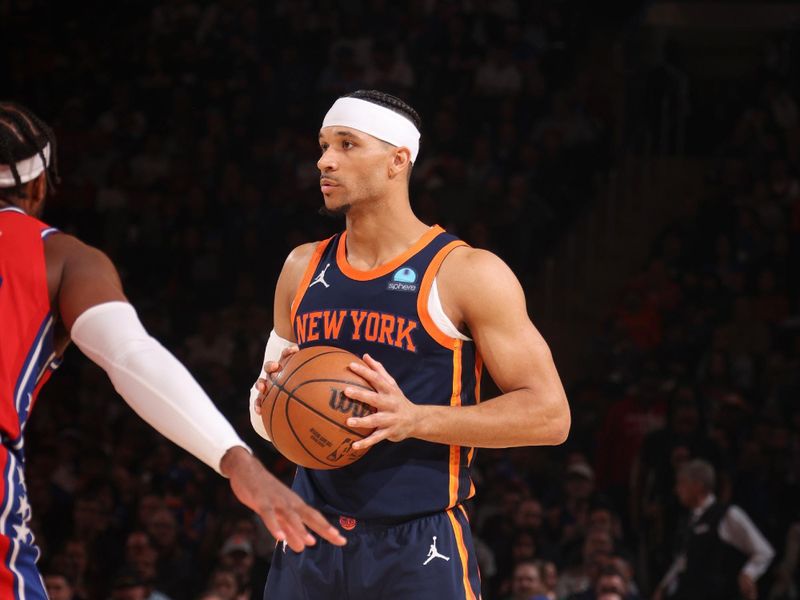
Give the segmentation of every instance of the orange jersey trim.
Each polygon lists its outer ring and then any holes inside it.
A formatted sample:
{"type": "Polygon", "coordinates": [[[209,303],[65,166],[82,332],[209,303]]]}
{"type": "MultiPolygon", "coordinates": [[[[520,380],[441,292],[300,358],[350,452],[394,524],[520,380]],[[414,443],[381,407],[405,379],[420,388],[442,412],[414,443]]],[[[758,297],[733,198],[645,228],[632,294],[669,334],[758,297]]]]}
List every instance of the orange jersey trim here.
{"type": "MultiPolygon", "coordinates": [[[[483,362],[480,354],[476,352],[475,367],[475,376],[476,380],[475,387],[475,399],[476,405],[480,403],[480,397],[481,381],[483,362]]],[[[474,456],[475,450],[474,446],[468,450],[467,461],[468,466],[471,466],[474,456]]],[[[470,489],[467,498],[472,498],[475,494],[475,488],[474,483],[470,476],[470,489]]]]}
{"type": "Polygon", "coordinates": [[[305,271],[300,284],[292,301],[290,309],[290,317],[292,330],[294,331],[294,325],[296,314],[302,299],[309,286],[314,273],[328,245],[333,238],[329,238],[319,242],[313,253],[309,263],[305,271]]]}
{"type": "MultiPolygon", "coordinates": [[[[457,445],[450,445],[449,454],[449,500],[448,507],[452,509],[458,502],[460,455],[461,447],[457,445]]],[[[461,354],[462,344],[461,340],[455,340],[455,346],[453,352],[453,370],[452,393],[450,401],[450,406],[461,406],[461,377],[462,373],[461,364],[461,354]]]]}
{"type": "Polygon", "coordinates": [[[423,326],[427,333],[441,345],[449,349],[453,349],[456,342],[460,342],[460,340],[447,335],[435,324],[428,310],[428,302],[431,289],[435,278],[443,261],[452,250],[461,246],[469,246],[461,240],[455,240],[442,248],[434,257],[430,263],[422,279],[417,300],[417,313],[423,326]]]}
{"type": "Polygon", "coordinates": [[[447,514],[453,529],[462,569],[462,577],[465,593],[466,600],[476,600],[476,598],[469,580],[468,563],[468,555],[464,539],[463,530],[461,526],[458,522],[452,510],[448,510],[447,514]]]}
{"type": "Polygon", "coordinates": [[[337,248],[336,259],[338,267],[342,273],[351,279],[358,281],[365,281],[377,278],[388,274],[400,266],[430,243],[433,239],[444,231],[440,226],[434,225],[428,231],[403,253],[387,262],[373,269],[364,271],[356,269],[349,264],[346,254],[346,230],[341,236],[337,248]]]}

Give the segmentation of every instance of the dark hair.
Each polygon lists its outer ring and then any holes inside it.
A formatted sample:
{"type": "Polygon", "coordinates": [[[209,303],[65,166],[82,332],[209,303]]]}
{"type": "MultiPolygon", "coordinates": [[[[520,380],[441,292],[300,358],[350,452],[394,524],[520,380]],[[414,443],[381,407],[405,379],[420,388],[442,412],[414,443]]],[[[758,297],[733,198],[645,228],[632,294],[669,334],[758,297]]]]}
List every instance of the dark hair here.
{"type": "Polygon", "coordinates": [[[9,166],[16,182],[15,186],[8,188],[0,188],[0,199],[5,200],[22,197],[24,193],[23,185],[16,167],[17,162],[38,155],[47,166],[45,173],[49,187],[53,190],[58,180],[56,149],[56,138],[51,128],[43,121],[28,109],[21,105],[11,102],[0,102],[0,164],[9,166]],[[48,165],[43,152],[46,144],[50,144],[50,159],[48,165]]]}
{"type": "Polygon", "coordinates": [[[74,587],[75,583],[71,575],[67,573],[65,569],[57,567],[49,567],[42,570],[42,578],[54,577],[58,577],[63,578],[70,587],[74,587]]]}
{"type": "Polygon", "coordinates": [[[421,130],[421,119],[417,111],[404,101],[397,97],[387,93],[375,90],[358,90],[343,96],[364,100],[388,108],[409,119],[415,126],[419,130],[421,130]]]}

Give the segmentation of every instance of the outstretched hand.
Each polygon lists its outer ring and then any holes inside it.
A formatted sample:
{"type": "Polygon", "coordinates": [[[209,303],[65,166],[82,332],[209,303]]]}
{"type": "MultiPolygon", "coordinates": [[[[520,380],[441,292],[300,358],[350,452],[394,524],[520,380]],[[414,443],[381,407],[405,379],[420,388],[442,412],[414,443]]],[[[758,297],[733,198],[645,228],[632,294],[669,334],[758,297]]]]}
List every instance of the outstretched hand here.
{"type": "Polygon", "coordinates": [[[221,461],[221,470],[230,480],[231,488],[240,502],[257,513],[276,540],[284,541],[296,552],[302,551],[305,547],[314,545],[316,540],[307,527],[332,544],[339,546],[346,544],[345,539],[334,526],[329,523],[321,513],[309,506],[294,492],[267,471],[259,461],[241,446],[229,449],[221,461]]]}
{"type": "Polygon", "coordinates": [[[396,442],[412,437],[421,419],[422,407],[411,402],[403,393],[396,382],[380,363],[365,353],[363,359],[366,366],[354,362],[349,365],[350,369],[371,384],[375,391],[349,386],[344,389],[345,395],[375,408],[376,412],[368,416],[358,418],[352,417],[347,420],[348,427],[376,429],[371,435],[353,444],[353,449],[359,450],[368,448],[385,439],[396,442]]]}

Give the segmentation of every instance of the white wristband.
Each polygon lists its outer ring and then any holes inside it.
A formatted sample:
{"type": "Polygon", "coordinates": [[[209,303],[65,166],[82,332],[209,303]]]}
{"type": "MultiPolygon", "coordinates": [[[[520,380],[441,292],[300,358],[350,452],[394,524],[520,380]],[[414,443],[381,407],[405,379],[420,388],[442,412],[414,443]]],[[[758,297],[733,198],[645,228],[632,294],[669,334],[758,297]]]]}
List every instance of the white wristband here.
{"type": "MultiPolygon", "coordinates": [[[[263,367],[263,363],[279,361],[283,350],[296,345],[295,343],[280,336],[273,329],[270,334],[266,347],[261,371],[259,375],[259,379],[266,379],[267,375],[263,367]]],[[[271,441],[263,422],[261,415],[255,412],[255,402],[259,394],[255,384],[251,387],[250,394],[249,405],[251,424],[254,430],[263,438],[271,441]]]]}

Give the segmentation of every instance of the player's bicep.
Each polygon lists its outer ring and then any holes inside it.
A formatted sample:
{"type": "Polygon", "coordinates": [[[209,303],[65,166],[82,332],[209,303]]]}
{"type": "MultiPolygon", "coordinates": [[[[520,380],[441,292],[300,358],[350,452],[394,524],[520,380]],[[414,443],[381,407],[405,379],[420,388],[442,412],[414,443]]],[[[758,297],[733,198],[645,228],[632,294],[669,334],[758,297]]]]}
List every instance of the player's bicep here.
{"type": "Polygon", "coordinates": [[[84,312],[95,305],[115,301],[127,302],[117,270],[110,259],[102,252],[81,242],[74,240],[66,251],[60,286],[58,292],[58,308],[62,321],[69,332],[75,320],[84,312]]]}
{"type": "Polygon", "coordinates": [[[513,272],[498,258],[484,251],[467,261],[470,277],[461,277],[468,287],[461,292],[464,319],[482,356],[486,367],[495,382],[503,392],[525,389],[540,392],[542,387],[560,387],[560,382],[548,345],[528,316],[523,289],[513,272]]]}

